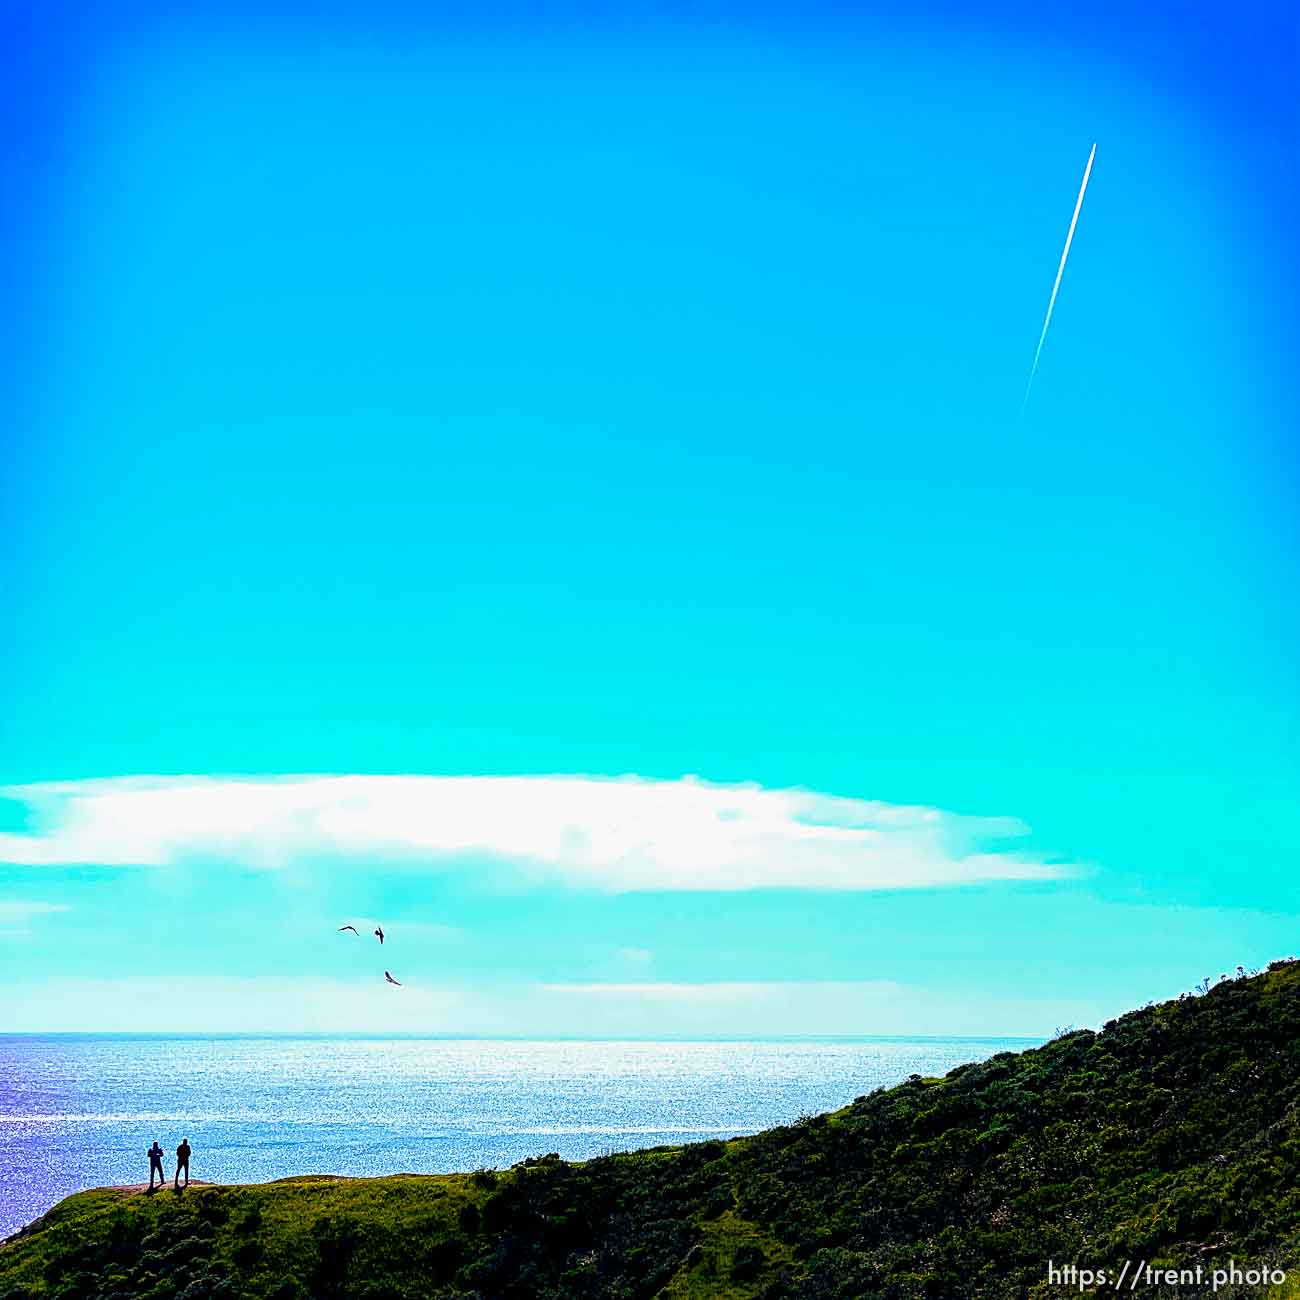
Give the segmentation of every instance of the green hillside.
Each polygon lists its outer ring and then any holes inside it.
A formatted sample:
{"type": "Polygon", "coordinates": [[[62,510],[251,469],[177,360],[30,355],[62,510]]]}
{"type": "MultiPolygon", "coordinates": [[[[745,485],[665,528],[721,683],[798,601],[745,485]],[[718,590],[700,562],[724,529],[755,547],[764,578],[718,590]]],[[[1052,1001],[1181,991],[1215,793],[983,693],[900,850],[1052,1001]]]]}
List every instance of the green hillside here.
{"type": "MultiPolygon", "coordinates": [[[[1300,965],[1288,961],[1258,976],[1222,982],[1207,993],[1133,1011],[1099,1032],[1073,1032],[1042,1047],[875,1092],[840,1111],[730,1142],[708,1142],[569,1163],[545,1156],[504,1172],[366,1179],[298,1178],[260,1186],[195,1187],[182,1195],[96,1190],[69,1198],[0,1250],[0,1300],[150,1297],[155,1300],[453,1297],[758,1297],[818,1300],[823,1297],[1013,1297],[1078,1295],[1078,1286],[1048,1283],[1047,1262],[1119,1271],[1125,1262],[1209,1270],[1228,1261],[1284,1268],[1300,1259],[1300,965]]],[[[1223,1285],[1217,1295],[1300,1295],[1292,1281],[1273,1287],[1223,1285]]],[[[1209,1295],[1210,1284],[1162,1290],[1143,1281],[1138,1295],[1209,1295]]]]}

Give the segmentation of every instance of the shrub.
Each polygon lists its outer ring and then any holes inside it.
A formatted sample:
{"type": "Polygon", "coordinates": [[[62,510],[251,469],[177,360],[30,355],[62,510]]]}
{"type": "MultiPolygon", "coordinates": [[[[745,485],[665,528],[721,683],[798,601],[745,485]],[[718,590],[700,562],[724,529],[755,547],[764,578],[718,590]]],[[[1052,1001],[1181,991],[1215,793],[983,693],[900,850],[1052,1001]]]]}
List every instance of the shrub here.
{"type": "Polygon", "coordinates": [[[263,1245],[257,1240],[246,1240],[239,1243],[232,1252],[231,1257],[236,1266],[245,1271],[250,1271],[256,1267],[265,1253],[263,1245]]]}
{"type": "Polygon", "coordinates": [[[730,1272],[731,1280],[739,1282],[748,1282],[758,1276],[765,1264],[765,1257],[761,1248],[755,1244],[746,1242],[740,1245],[735,1252],[730,1272]]]}

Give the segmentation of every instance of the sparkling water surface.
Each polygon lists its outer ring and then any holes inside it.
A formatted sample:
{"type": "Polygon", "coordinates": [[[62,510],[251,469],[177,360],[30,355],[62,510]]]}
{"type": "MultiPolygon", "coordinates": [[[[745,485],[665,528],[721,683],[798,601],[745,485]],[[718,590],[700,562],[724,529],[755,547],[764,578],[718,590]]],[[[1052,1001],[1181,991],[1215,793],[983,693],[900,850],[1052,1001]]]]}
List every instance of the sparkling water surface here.
{"type": "Polygon", "coordinates": [[[941,1075],[959,1064],[1030,1045],[1025,1040],[916,1038],[743,1042],[515,1041],[341,1038],[58,1036],[0,1036],[0,1237],[9,1234],[72,1192],[90,1187],[148,1181],[147,1147],[156,1138],[167,1152],[166,1173],[174,1174],[174,1148],[187,1136],[193,1149],[192,1177],[213,1182],[259,1182],[304,1172],[361,1175],[498,1168],[547,1151],[578,1160],[605,1152],[743,1134],[843,1105],[876,1087],[900,1082],[911,1074],[941,1075]]]}

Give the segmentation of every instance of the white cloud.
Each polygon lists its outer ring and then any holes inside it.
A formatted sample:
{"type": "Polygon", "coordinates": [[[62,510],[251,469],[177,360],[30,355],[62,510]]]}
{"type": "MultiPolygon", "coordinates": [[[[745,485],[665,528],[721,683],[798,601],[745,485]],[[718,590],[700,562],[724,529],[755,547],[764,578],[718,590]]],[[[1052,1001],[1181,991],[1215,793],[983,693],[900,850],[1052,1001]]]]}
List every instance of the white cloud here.
{"type": "Polygon", "coordinates": [[[627,967],[643,969],[651,965],[654,959],[653,951],[643,947],[629,946],[616,949],[614,955],[617,960],[627,967]]]}
{"type": "Polygon", "coordinates": [[[676,1037],[757,1039],[787,1035],[1018,1035],[1046,1037],[1060,1024],[1095,1025],[1120,1008],[1088,997],[1063,998],[1015,989],[925,988],[884,981],[475,985],[471,987],[423,986],[413,980],[395,989],[376,979],[363,986],[338,979],[179,976],[166,979],[54,980],[14,985],[0,1011],[0,1032],[184,1032],[289,1033],[308,1032],[591,1039],[676,1037]]]}
{"type": "Polygon", "coordinates": [[[34,901],[2,900],[0,904],[0,924],[28,921],[32,916],[68,911],[67,905],[34,901]]]}
{"type": "MultiPolygon", "coordinates": [[[[710,1003],[716,1005],[753,1001],[757,996],[770,994],[773,989],[796,989],[804,986],[797,983],[747,982],[680,983],[676,982],[593,982],[589,983],[546,983],[538,986],[543,992],[581,999],[654,1000],[664,1002],[710,1003]]],[[[853,986],[860,990],[897,989],[897,985],[887,982],[856,982],[853,986]]]]}
{"type": "Polygon", "coordinates": [[[68,911],[67,905],[36,901],[16,900],[0,900],[0,938],[10,939],[17,938],[26,938],[32,934],[31,922],[33,918],[68,911]]]}
{"type": "Polygon", "coordinates": [[[437,866],[486,857],[553,881],[614,892],[645,890],[738,890],[771,887],[866,890],[960,885],[993,880],[1058,878],[1070,870],[1024,848],[1029,829],[1015,819],[963,816],[932,808],[837,797],[801,790],[713,784],[690,777],[675,781],[577,776],[451,777],[423,776],[299,776],[271,778],[133,777],[7,787],[0,793],[29,805],[36,829],[30,834],[0,834],[0,863],[162,865],[201,855],[268,869],[326,857],[405,859],[437,866]]]}

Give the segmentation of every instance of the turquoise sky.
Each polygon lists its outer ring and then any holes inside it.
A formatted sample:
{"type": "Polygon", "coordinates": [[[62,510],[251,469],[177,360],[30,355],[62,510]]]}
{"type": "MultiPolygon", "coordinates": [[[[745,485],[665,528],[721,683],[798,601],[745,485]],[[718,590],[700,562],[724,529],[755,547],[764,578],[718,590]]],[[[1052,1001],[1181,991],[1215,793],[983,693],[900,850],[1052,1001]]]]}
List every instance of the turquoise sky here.
{"type": "Polygon", "coordinates": [[[143,5],[129,20],[90,8],[6,21],[0,150],[5,489],[0,506],[0,782],[0,1029],[345,1027],[545,1034],[787,1032],[1051,1033],[1295,951],[1300,920],[1300,684],[1297,669],[1297,25],[1279,6],[1094,8],[1074,22],[1006,4],[973,18],[715,8],[415,10],[226,5],[177,23],[143,5]],[[381,813],[340,841],[329,801],[259,823],[247,805],[300,774],[628,777],[639,848],[601,849],[603,784],[488,798],[453,844],[438,812],[395,840],[381,813]],[[257,778],[221,788],[226,832],[129,813],[125,786],[76,783],[137,776],[257,778]],[[731,785],[871,801],[815,814],[766,801],[762,855],[726,840],[731,785]],[[1095,141],[1096,161],[1028,410],[1019,405],[1084,164],[1095,141]],[[340,949],[335,925],[381,918],[390,943],[340,949]],[[932,808],[940,840],[895,825],[878,805],[932,808]],[[688,775],[705,791],[678,822],[655,801],[688,775]],[[721,826],[715,877],[692,835],[721,826]],[[541,825],[558,806],[566,828],[552,853],[541,825]],[[23,787],[72,782],[55,798],[23,787]]]}

